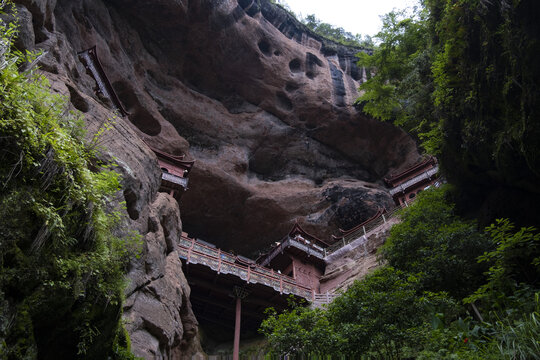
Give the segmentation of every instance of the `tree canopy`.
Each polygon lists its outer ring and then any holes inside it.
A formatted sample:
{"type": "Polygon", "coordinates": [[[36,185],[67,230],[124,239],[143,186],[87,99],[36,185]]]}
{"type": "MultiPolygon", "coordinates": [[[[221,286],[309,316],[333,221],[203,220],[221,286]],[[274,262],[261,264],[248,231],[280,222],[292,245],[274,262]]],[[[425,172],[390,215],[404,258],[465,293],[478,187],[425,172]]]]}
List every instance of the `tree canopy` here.
{"type": "Polygon", "coordinates": [[[350,32],[345,31],[342,27],[336,27],[328,23],[323,22],[313,14],[310,14],[305,17],[300,19],[302,23],[314,32],[322,36],[323,37],[348,46],[371,49],[374,45],[372,38],[368,35],[363,36],[359,33],[354,35],[350,32]]]}
{"type": "Polygon", "coordinates": [[[287,354],[293,358],[318,357],[326,356],[365,359],[401,359],[406,358],[429,359],[538,359],[540,295],[540,235],[535,228],[525,228],[515,231],[509,220],[501,220],[480,232],[473,222],[462,219],[454,213],[448,188],[423,191],[414,203],[401,213],[402,222],[393,227],[390,236],[380,252],[384,265],[350,287],[323,310],[298,307],[280,314],[271,312],[260,328],[267,339],[272,354],[287,354]]]}
{"type": "Polygon", "coordinates": [[[540,144],[540,124],[538,120],[540,105],[538,86],[540,79],[539,59],[540,55],[540,28],[537,21],[538,4],[535,0],[505,1],[462,0],[423,0],[423,7],[411,16],[403,12],[393,12],[385,16],[383,30],[374,37],[381,42],[372,55],[361,53],[359,64],[368,68],[371,78],[360,86],[362,93],[357,102],[364,112],[380,120],[393,122],[417,137],[426,151],[438,157],[445,175],[463,197],[457,204],[471,208],[483,206],[487,222],[499,216],[515,216],[521,222],[534,221],[537,226],[539,219],[530,213],[539,211],[540,192],[536,186],[540,179],[540,144]],[[515,207],[510,200],[517,197],[520,205],[515,207]]]}

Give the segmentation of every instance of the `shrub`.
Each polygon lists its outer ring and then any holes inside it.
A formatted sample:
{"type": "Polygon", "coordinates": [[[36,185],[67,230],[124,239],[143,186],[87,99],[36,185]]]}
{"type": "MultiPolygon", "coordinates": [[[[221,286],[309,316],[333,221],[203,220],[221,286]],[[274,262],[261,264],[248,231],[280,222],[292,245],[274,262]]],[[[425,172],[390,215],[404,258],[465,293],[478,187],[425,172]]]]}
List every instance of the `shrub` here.
{"type": "MultiPolygon", "coordinates": [[[[51,94],[47,80],[32,69],[22,72],[17,68],[27,59],[35,58],[36,54],[18,52],[12,48],[17,26],[0,20],[0,216],[0,313],[0,355],[8,359],[59,358],[107,358],[121,333],[121,306],[123,298],[125,264],[129,257],[130,239],[115,237],[115,227],[121,215],[114,206],[119,188],[119,177],[110,166],[99,161],[95,152],[85,145],[83,123],[79,114],[69,111],[66,99],[61,96],[51,94]]],[[[11,2],[0,2],[0,12],[13,9],[11,2]]]]}

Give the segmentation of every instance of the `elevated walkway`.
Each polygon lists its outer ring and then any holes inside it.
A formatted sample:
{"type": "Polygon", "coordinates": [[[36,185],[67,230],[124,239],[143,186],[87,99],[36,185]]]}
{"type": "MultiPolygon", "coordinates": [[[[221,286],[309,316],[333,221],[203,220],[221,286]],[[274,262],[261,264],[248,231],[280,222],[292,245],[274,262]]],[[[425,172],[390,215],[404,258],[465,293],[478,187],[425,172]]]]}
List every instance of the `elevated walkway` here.
{"type": "Polygon", "coordinates": [[[335,243],[326,249],[325,261],[332,257],[339,256],[348,245],[354,242],[358,242],[360,240],[367,241],[367,238],[372,234],[378,232],[381,227],[391,220],[397,217],[399,210],[409,205],[405,204],[398,206],[389,212],[385,212],[379,211],[375,216],[364,223],[360,226],[357,226],[350,230],[342,237],[337,239],[335,243]]]}
{"type": "Polygon", "coordinates": [[[292,295],[303,298],[309,301],[313,301],[315,294],[313,289],[298,284],[294,278],[274,271],[247,259],[230,254],[212,246],[211,244],[182,236],[180,242],[179,253],[181,258],[187,264],[201,264],[217,274],[231,275],[244,282],[246,287],[250,284],[259,284],[272,289],[282,295],[292,295]]]}
{"type": "Polygon", "coordinates": [[[304,299],[310,302],[315,301],[315,292],[312,288],[299,284],[295,278],[281,273],[260,265],[250,259],[225,252],[211,244],[201,240],[189,238],[183,234],[180,239],[177,250],[184,265],[184,272],[191,290],[190,298],[193,310],[199,322],[205,326],[205,331],[210,332],[218,328],[217,333],[208,336],[216,337],[223,336],[224,329],[230,334],[235,333],[235,342],[243,333],[242,337],[256,335],[261,322],[265,317],[265,309],[271,307],[279,311],[288,308],[290,296],[297,300],[304,299]]]}

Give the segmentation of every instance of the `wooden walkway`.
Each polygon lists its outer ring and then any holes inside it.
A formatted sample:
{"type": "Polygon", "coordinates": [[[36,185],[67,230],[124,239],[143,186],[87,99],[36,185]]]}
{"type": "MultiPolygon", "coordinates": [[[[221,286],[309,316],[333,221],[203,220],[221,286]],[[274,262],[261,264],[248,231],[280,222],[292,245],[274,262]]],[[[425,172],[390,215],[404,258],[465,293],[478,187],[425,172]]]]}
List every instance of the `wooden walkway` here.
{"type": "Polygon", "coordinates": [[[380,215],[356,230],[346,235],[328,248],[326,250],[325,258],[329,255],[336,252],[343,247],[354,241],[363,237],[367,237],[373,233],[378,231],[380,227],[384,226],[389,220],[394,218],[398,216],[398,211],[407,206],[405,203],[403,206],[398,206],[391,211],[386,213],[381,213],[380,215]]]}
{"type": "Polygon", "coordinates": [[[305,299],[309,301],[314,301],[315,297],[315,291],[310,288],[297,284],[295,279],[289,276],[276,272],[271,269],[252,263],[246,261],[241,258],[205,243],[200,241],[182,236],[180,242],[179,253],[181,259],[185,260],[187,264],[200,264],[209,268],[219,274],[229,274],[237,277],[249,284],[260,284],[269,287],[282,294],[291,294],[305,299]]]}

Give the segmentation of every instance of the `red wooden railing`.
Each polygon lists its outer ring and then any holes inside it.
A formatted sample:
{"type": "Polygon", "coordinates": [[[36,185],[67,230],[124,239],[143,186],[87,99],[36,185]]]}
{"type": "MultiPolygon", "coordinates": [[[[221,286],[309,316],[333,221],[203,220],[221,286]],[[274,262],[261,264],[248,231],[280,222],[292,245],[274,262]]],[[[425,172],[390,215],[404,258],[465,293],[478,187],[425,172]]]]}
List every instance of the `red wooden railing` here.
{"type": "Polygon", "coordinates": [[[237,257],[231,254],[189,238],[182,236],[180,240],[179,253],[181,258],[185,259],[187,264],[200,264],[208,267],[218,273],[231,274],[240,278],[248,283],[256,283],[271,287],[282,294],[291,294],[313,301],[315,294],[314,290],[308,287],[297,284],[295,279],[289,276],[275,272],[271,269],[266,268],[255,263],[247,265],[243,265],[236,263],[237,257]]]}

